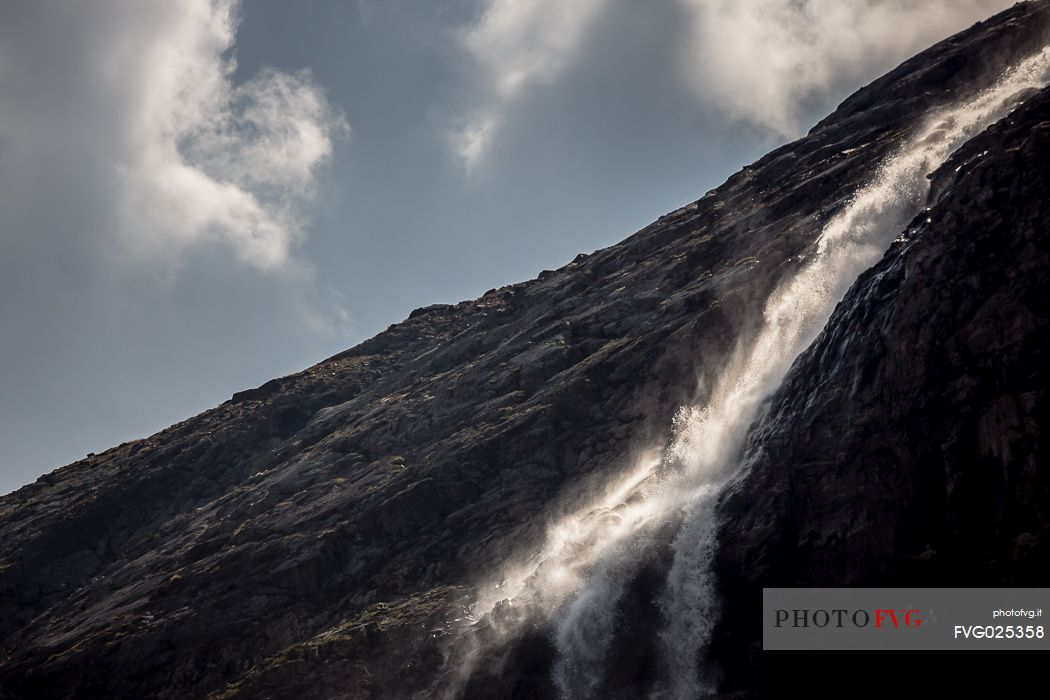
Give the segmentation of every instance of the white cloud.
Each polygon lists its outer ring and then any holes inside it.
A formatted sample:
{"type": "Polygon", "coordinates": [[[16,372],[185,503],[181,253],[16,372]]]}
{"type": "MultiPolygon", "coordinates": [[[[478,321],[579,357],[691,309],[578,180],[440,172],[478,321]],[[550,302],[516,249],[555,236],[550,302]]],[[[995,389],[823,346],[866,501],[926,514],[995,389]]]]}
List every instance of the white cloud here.
{"type": "MultiPolygon", "coordinates": [[[[69,210],[77,200],[82,209],[68,217],[82,226],[91,220],[105,231],[78,231],[99,238],[115,234],[120,251],[134,260],[161,260],[171,268],[190,247],[205,241],[229,246],[240,260],[266,271],[288,266],[294,249],[302,237],[319,167],[332,156],[333,138],[348,127],[307,72],[289,74],[267,69],[242,84],[234,84],[235,64],[230,54],[235,41],[240,0],[110,0],[71,4],[41,0],[30,7],[3,11],[11,32],[0,31],[0,142],[10,145],[1,166],[11,173],[47,168],[37,183],[47,190],[36,195],[69,210]]],[[[26,219],[39,218],[39,212],[26,211],[26,219]]]]}
{"type": "Polygon", "coordinates": [[[607,0],[491,0],[480,18],[461,35],[461,42],[482,73],[480,105],[453,134],[453,147],[469,172],[480,163],[515,102],[531,87],[555,80],[572,60],[586,32],[607,0]]]}
{"type": "MultiPolygon", "coordinates": [[[[805,128],[806,108],[877,77],[920,50],[1010,5],[1013,0],[671,0],[682,12],[683,26],[666,26],[664,37],[675,45],[679,66],[668,65],[669,74],[679,75],[678,84],[702,104],[717,106],[731,119],[754,123],[790,139],[805,128]]],[[[461,42],[482,77],[474,108],[467,110],[452,135],[453,149],[469,173],[479,166],[532,87],[559,80],[581,56],[580,50],[590,28],[619,0],[489,0],[481,17],[461,34],[461,42]]]]}
{"type": "Polygon", "coordinates": [[[732,117],[747,120],[792,138],[800,133],[803,103],[843,84],[854,85],[874,78],[925,47],[1013,3],[1008,0],[679,0],[691,18],[690,39],[681,52],[687,81],[703,100],[713,100],[732,117]]]}
{"type": "Polygon", "coordinates": [[[320,171],[345,123],[308,74],[267,70],[242,76],[233,65],[239,3],[232,0],[25,0],[0,5],[0,365],[19,368],[0,377],[0,491],[35,476],[38,470],[149,432],[219,402],[236,390],[301,367],[344,346],[348,323],[342,298],[324,284],[297,245],[306,234],[320,171]]]}
{"type": "Polygon", "coordinates": [[[234,45],[236,0],[194,0],[177,4],[178,11],[162,24],[149,42],[135,48],[142,66],[134,70],[137,94],[132,103],[129,158],[119,165],[125,192],[122,203],[123,229],[133,233],[131,240],[163,250],[183,247],[204,239],[221,239],[230,244],[242,259],[263,269],[283,265],[304,230],[303,207],[312,196],[316,169],[332,155],[332,134],[347,128],[307,73],[287,74],[268,69],[237,87],[231,79],[235,66],[224,54],[234,45]]]}

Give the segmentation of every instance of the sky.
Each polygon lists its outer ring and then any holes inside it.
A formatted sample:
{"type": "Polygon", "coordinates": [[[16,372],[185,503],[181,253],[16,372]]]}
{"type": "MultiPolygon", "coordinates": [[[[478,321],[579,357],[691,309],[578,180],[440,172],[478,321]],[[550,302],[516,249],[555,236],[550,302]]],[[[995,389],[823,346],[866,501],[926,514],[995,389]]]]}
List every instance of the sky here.
{"type": "Polygon", "coordinates": [[[420,306],[466,300],[621,240],[654,219],[696,198],[772,148],[798,137],[849,94],[917,51],[1013,3],[1006,0],[302,0],[8,0],[0,9],[0,494],[92,452],[147,435],[226,400],[234,392],[303,369],[380,331],[420,306]]]}

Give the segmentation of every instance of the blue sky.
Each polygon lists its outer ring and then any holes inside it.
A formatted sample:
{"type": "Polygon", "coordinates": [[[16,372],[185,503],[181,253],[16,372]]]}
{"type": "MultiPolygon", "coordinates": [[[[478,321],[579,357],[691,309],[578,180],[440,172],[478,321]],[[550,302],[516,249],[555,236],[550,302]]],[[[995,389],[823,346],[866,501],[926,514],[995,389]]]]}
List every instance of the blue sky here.
{"type": "Polygon", "coordinates": [[[0,493],[91,452],[146,435],[221,402],[238,390],[296,371],[359,342],[425,304],[459,301],[565,263],[577,254],[615,243],[660,215],[698,197],[771,148],[800,135],[852,91],[922,48],[1010,4],[991,0],[573,0],[385,0],[243,0],[97,0],[21,0],[0,6],[0,342],[0,493]]]}

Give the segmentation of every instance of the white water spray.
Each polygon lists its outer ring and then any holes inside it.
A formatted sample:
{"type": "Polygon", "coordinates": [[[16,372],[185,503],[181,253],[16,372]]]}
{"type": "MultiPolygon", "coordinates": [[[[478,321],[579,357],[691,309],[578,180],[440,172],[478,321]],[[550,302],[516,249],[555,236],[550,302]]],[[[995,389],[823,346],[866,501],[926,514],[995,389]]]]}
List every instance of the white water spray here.
{"type": "Polygon", "coordinates": [[[674,545],[675,555],[662,605],[668,624],[662,636],[666,677],[653,695],[692,699],[708,692],[696,664],[718,617],[710,568],[715,546],[715,505],[724,481],[738,468],[741,444],[764,399],[781,383],[795,357],[813,341],[856,276],[878,261],[893,238],[922,207],[928,190],[926,175],[940,165],[952,152],[1012,108],[1020,91],[1045,85],[1050,67],[1050,46],[1005,73],[995,86],[952,108],[941,110],[878,170],[874,178],[823,229],[811,260],[769,297],[758,334],[728,362],[707,405],[682,408],[674,422],[675,439],[665,455],[682,467],[680,474],[659,484],[652,478],[661,462],[656,451],[639,458],[631,472],[594,503],[551,527],[546,544],[522,565],[509,568],[477,603],[473,613],[480,618],[501,604],[522,610],[520,618],[559,615],[556,634],[559,653],[554,679],[565,697],[578,697],[595,691],[604,675],[604,660],[615,629],[615,614],[627,580],[639,561],[648,534],[677,513],[684,518],[674,545]]]}
{"type": "MultiPolygon", "coordinates": [[[[815,257],[770,297],[765,309],[763,325],[751,348],[726,373],[712,400],[704,409],[689,408],[680,416],[672,454],[685,463],[698,479],[722,482],[727,470],[738,467],[741,443],[764,398],[779,386],[795,358],[816,339],[837,304],[859,275],[878,261],[892,240],[922,208],[930,187],[926,175],[941,165],[950,154],[1013,108],[1019,91],[1044,85],[1050,77],[1050,48],[1046,48],[1006,73],[995,86],[960,104],[938,113],[906,144],[880,167],[872,183],[859,191],[848,206],[827,224],[819,238],[815,257]]],[[[714,508],[706,503],[691,505],[674,545],[675,559],[668,578],[668,589],[664,604],[668,625],[663,639],[672,697],[695,698],[707,691],[695,667],[700,650],[707,644],[717,613],[710,564],[715,543],[714,508]]]]}

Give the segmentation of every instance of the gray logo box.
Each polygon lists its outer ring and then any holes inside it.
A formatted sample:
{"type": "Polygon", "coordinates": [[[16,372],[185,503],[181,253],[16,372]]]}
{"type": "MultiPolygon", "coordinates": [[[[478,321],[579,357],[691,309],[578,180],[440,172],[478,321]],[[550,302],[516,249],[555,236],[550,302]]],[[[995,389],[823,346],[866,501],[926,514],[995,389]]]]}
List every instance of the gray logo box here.
{"type": "Polygon", "coordinates": [[[763,592],[763,649],[769,650],[1050,650],[1050,588],[765,588],[763,592]]]}

